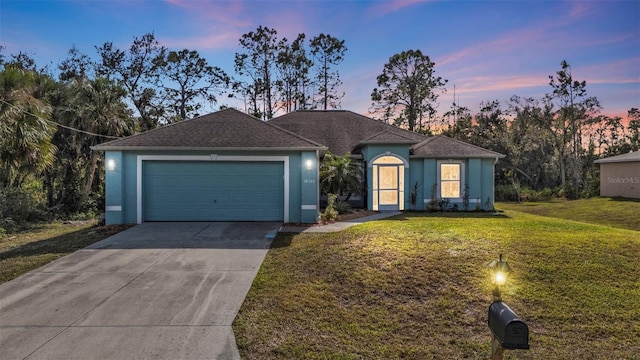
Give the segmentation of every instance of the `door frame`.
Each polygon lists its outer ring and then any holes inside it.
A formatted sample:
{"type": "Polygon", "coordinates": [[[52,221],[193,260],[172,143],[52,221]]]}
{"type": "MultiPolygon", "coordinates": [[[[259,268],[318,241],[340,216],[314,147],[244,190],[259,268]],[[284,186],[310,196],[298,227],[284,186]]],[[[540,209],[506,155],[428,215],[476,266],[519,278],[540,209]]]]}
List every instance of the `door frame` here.
{"type": "Polygon", "coordinates": [[[368,167],[372,168],[372,184],[376,185],[371,187],[372,205],[372,210],[376,211],[393,210],[405,210],[405,180],[409,163],[402,156],[389,152],[385,152],[375,157],[368,162],[368,167]],[[379,187],[379,167],[397,167],[398,203],[397,205],[380,205],[379,191],[381,190],[379,187]],[[378,162],[384,157],[389,157],[393,158],[393,162],[378,162]],[[399,170],[402,166],[403,171],[399,170]]]}

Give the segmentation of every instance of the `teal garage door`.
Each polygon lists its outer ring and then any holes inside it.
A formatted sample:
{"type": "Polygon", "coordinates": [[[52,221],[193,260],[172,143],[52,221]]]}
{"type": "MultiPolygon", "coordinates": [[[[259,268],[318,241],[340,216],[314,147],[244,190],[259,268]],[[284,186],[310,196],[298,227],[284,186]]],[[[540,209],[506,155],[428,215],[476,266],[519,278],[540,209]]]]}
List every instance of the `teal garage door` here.
{"type": "Polygon", "coordinates": [[[284,167],[282,162],[219,162],[175,161],[143,161],[143,185],[143,221],[284,221],[284,167]]]}

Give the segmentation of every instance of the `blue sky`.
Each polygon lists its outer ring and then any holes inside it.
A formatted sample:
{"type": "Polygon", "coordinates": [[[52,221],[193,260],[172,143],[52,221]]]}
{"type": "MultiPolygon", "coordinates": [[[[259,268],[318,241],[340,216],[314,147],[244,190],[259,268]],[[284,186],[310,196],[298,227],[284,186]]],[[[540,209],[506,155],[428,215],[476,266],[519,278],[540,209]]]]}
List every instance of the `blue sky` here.
{"type": "Polygon", "coordinates": [[[127,48],[135,37],[152,31],[167,48],[178,50],[185,48],[196,50],[211,63],[233,74],[233,60],[240,36],[262,25],[277,29],[279,37],[291,39],[303,31],[310,38],[321,33],[327,33],[344,40],[348,49],[345,60],[339,67],[346,94],[342,101],[342,108],[365,114],[370,106],[370,94],[384,65],[392,55],[408,49],[419,49],[435,62],[436,75],[448,80],[447,93],[440,96],[439,113],[445,112],[451,106],[454,83],[459,103],[476,111],[482,101],[500,100],[504,104],[513,95],[540,97],[551,91],[548,77],[560,69],[560,62],[565,59],[571,64],[574,78],[587,81],[588,95],[598,97],[606,115],[623,115],[632,107],[640,107],[640,1],[430,1],[408,0],[368,1],[271,1],[263,0],[209,1],[202,0],[66,1],[1,0],[0,5],[0,45],[6,46],[5,55],[22,51],[34,57],[40,66],[59,63],[73,45],[94,58],[94,47],[110,41],[122,48],[127,48]]]}

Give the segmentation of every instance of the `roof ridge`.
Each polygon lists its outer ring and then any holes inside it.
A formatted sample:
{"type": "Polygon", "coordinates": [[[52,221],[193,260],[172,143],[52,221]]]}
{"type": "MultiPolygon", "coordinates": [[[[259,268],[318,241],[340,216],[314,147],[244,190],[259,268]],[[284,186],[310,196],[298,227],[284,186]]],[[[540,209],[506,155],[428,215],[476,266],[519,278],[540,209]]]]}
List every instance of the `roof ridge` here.
{"type": "MultiPolygon", "coordinates": [[[[111,143],[116,142],[123,139],[129,139],[141,136],[153,132],[173,126],[186,123],[193,120],[198,119],[205,116],[213,114],[212,112],[208,114],[200,115],[193,118],[183,120],[175,122],[170,123],[159,127],[154,128],[139,132],[138,133],[116,139],[106,142],[98,144],[100,146],[104,145],[108,145],[111,143]]],[[[237,109],[227,108],[228,109],[219,110],[218,112],[229,110],[234,110],[238,111],[237,109]]]]}
{"type": "Polygon", "coordinates": [[[440,135],[435,135],[437,136],[430,136],[425,139],[412,147],[413,149],[417,149],[422,147],[430,143],[431,142],[439,136],[440,135]]]}
{"type": "Polygon", "coordinates": [[[437,135],[434,137],[442,137],[447,138],[454,141],[459,143],[465,145],[481,150],[499,155],[504,155],[499,153],[482,147],[472,144],[466,142],[450,137],[442,135],[437,135]]]}
{"type": "MultiPolygon", "coordinates": [[[[291,135],[299,139],[307,142],[313,145],[323,147],[325,146],[313,141],[293,132],[287,130],[280,127],[275,124],[269,124],[269,120],[262,120],[252,115],[243,112],[237,109],[233,108],[229,108],[219,111],[220,112],[227,110],[233,110],[252,119],[270,127],[283,132],[289,135],[291,135]]],[[[215,113],[210,114],[216,114],[215,113]]]]}
{"type": "Polygon", "coordinates": [[[412,145],[412,149],[416,150],[421,148],[440,138],[460,144],[463,146],[469,147],[487,153],[493,154],[499,157],[505,157],[505,155],[499,153],[479,146],[465,142],[464,141],[447,136],[443,135],[435,135],[429,137],[425,140],[413,146],[412,145]]]}

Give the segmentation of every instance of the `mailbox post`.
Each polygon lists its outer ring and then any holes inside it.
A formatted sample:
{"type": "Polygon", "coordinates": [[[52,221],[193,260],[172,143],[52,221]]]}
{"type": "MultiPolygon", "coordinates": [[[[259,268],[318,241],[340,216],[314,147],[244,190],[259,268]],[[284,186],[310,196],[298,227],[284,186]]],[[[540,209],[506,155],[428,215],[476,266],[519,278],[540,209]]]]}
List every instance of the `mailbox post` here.
{"type": "Polygon", "coordinates": [[[529,349],[528,338],[529,340],[529,332],[527,326],[506,303],[502,302],[501,286],[505,284],[508,276],[511,270],[507,262],[502,259],[501,253],[499,259],[493,260],[488,266],[490,273],[492,282],[495,286],[493,293],[493,302],[490,306],[488,312],[488,325],[492,333],[492,345],[491,360],[503,360],[504,349],[529,349]]]}

